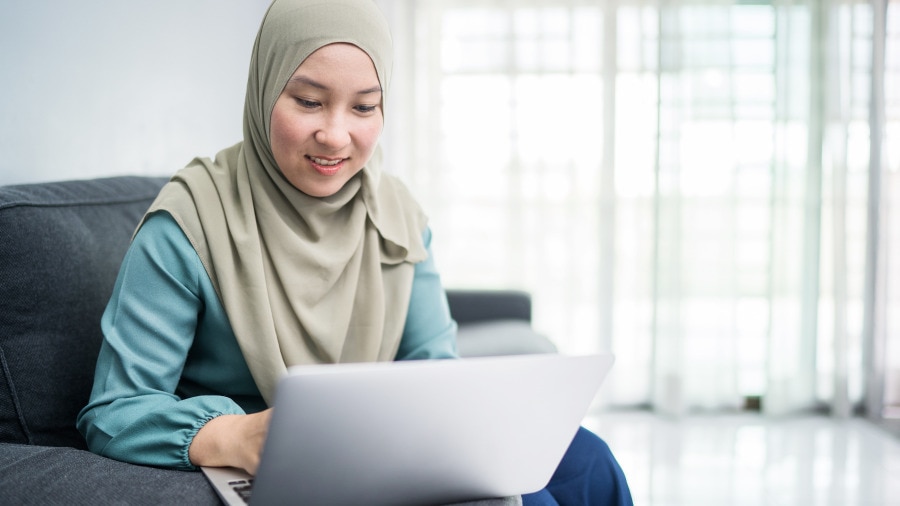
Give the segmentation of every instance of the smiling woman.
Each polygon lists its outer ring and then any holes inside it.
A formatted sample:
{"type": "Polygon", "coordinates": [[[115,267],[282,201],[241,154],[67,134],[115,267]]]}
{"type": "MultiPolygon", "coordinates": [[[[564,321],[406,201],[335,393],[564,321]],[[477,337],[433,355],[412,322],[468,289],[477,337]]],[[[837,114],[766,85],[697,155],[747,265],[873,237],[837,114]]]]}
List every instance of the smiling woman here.
{"type": "Polygon", "coordinates": [[[372,61],[364,51],[352,44],[331,44],[318,49],[303,62],[288,82],[275,104],[272,112],[270,137],[275,161],[287,180],[299,190],[313,197],[326,197],[334,194],[352,177],[356,175],[374,152],[383,127],[383,115],[381,111],[381,87],[372,61]]]}
{"type": "MultiPolygon", "coordinates": [[[[214,159],[198,158],[178,172],[162,190],[138,226],[101,324],[104,340],[98,357],[93,391],[77,422],[91,450],[115,459],[170,468],[237,467],[255,475],[267,435],[275,387],[289,367],[331,363],[457,358],[456,329],[430,248],[431,232],[422,208],[401,180],[383,170],[378,143],[384,120],[384,100],[389,91],[393,47],[386,20],[369,0],[275,0],[264,18],[251,57],[243,120],[243,141],[219,152],[214,159]]],[[[631,505],[628,485],[614,456],[602,440],[583,428],[578,432],[546,489],[523,497],[524,504],[557,504],[555,497],[585,496],[590,504],[631,505]]]]}

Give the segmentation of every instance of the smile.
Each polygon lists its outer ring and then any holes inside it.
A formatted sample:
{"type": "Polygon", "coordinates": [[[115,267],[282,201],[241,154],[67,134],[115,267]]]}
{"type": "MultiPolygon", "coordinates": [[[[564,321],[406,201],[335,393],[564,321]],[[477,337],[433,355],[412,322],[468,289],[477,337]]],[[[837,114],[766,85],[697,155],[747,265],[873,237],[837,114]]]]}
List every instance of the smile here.
{"type": "Polygon", "coordinates": [[[308,155],[306,157],[311,163],[312,168],[321,175],[330,177],[339,173],[348,159],[346,158],[329,159],[308,155]]]}
{"type": "Polygon", "coordinates": [[[344,161],[344,159],[340,158],[331,160],[312,156],[307,157],[313,162],[318,165],[327,166],[334,166],[344,161]]]}

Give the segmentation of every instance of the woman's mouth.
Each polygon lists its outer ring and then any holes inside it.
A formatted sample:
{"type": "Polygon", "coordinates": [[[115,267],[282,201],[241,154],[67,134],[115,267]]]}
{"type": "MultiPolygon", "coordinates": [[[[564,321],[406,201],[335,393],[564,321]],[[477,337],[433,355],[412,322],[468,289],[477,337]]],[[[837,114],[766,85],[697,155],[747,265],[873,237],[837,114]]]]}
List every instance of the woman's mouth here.
{"type": "Polygon", "coordinates": [[[328,176],[338,173],[346,160],[345,158],[325,158],[307,155],[306,157],[311,163],[314,169],[321,174],[328,176]]]}

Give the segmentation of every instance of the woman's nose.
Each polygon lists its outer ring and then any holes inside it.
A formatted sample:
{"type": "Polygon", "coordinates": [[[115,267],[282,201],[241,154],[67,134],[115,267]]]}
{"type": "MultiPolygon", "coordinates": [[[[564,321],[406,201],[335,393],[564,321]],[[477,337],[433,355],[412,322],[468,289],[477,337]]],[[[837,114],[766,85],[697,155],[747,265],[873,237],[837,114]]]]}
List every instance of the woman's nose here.
{"type": "Polygon", "coordinates": [[[315,134],[315,138],[316,142],[328,147],[336,150],[342,148],[350,143],[351,138],[347,120],[339,114],[331,114],[327,118],[315,134]]]}

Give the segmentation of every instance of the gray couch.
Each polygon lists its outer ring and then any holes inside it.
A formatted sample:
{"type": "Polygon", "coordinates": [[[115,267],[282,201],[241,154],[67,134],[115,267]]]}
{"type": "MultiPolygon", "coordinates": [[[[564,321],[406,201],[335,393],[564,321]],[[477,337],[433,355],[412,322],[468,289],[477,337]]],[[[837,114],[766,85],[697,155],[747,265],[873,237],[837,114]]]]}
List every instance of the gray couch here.
{"type": "MultiPolygon", "coordinates": [[[[100,342],[99,321],[135,225],[166,179],[146,177],[116,177],[111,178],[0,187],[0,504],[148,504],[219,504],[218,498],[199,472],[183,472],[132,465],[91,454],[73,424],[77,413],[87,401],[100,342]]],[[[514,291],[471,291],[451,290],[448,294],[452,314],[460,325],[459,347],[463,356],[496,355],[555,351],[551,342],[530,329],[531,308],[528,294],[514,291]]]]}

